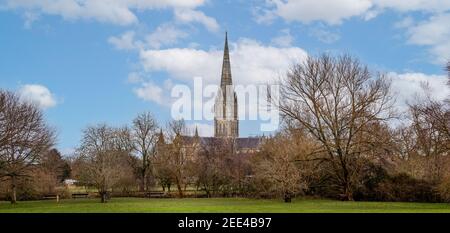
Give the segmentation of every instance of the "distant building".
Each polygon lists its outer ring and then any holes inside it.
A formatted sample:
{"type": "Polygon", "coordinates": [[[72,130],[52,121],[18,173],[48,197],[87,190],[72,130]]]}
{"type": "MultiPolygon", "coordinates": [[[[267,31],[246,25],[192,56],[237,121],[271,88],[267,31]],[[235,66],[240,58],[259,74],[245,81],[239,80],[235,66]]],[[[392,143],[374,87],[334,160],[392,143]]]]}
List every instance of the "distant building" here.
{"type": "Polygon", "coordinates": [[[75,182],[76,184],[77,180],[71,179],[66,179],[63,181],[64,185],[68,186],[72,186],[75,185],[75,182]]]}
{"type": "Polygon", "coordinates": [[[200,137],[196,128],[194,136],[181,136],[183,143],[186,147],[197,148],[201,148],[206,146],[219,145],[229,143],[233,150],[235,154],[240,155],[253,154],[259,152],[260,148],[264,138],[262,137],[247,137],[243,138],[229,137],[200,137]]]}
{"type": "MultiPolygon", "coordinates": [[[[226,33],[225,40],[221,79],[220,87],[217,94],[214,107],[214,137],[199,137],[197,128],[196,127],[194,136],[181,136],[184,145],[188,148],[201,148],[202,146],[211,145],[230,144],[233,148],[234,153],[241,155],[253,154],[259,151],[264,137],[239,137],[238,103],[236,94],[234,90],[232,79],[231,67],[227,35],[226,33]]],[[[160,139],[163,140],[163,136],[161,131],[160,139]]]]}
{"type": "Polygon", "coordinates": [[[218,91],[217,96],[215,101],[214,110],[215,115],[214,120],[214,136],[220,138],[238,138],[239,134],[238,110],[238,105],[236,93],[234,91],[232,80],[231,68],[229,52],[227,35],[226,33],[225,41],[223,61],[221,79],[220,87],[218,91]]]}

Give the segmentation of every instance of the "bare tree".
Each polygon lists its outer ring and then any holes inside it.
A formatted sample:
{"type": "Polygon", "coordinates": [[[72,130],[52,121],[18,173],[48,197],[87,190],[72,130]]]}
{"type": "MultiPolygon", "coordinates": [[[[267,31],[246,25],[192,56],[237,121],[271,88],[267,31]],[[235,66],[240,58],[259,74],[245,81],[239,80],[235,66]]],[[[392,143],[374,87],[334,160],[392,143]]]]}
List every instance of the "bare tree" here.
{"type": "Polygon", "coordinates": [[[413,133],[412,137],[415,141],[414,152],[417,158],[423,162],[421,167],[424,169],[422,178],[434,182],[440,182],[445,175],[450,171],[448,167],[450,164],[447,158],[450,150],[450,109],[446,106],[444,102],[435,101],[428,97],[427,99],[423,100],[416,104],[410,106],[410,112],[412,123],[410,127],[413,133]]]}
{"type": "Polygon", "coordinates": [[[142,164],[139,168],[141,175],[141,180],[142,184],[141,187],[141,191],[147,191],[148,189],[147,178],[149,171],[151,168],[151,158],[155,155],[156,151],[156,145],[158,137],[158,125],[152,114],[147,112],[139,115],[135,118],[133,122],[132,135],[133,148],[140,156],[142,160],[142,164]]]}
{"type": "Polygon", "coordinates": [[[232,141],[230,140],[217,138],[206,141],[200,145],[198,155],[194,161],[193,166],[194,168],[192,174],[196,179],[197,187],[201,190],[205,191],[207,196],[210,197],[215,195],[231,183],[232,179],[231,170],[230,171],[231,166],[226,166],[231,162],[233,162],[232,158],[234,154],[232,152],[232,141]]]}
{"type": "Polygon", "coordinates": [[[155,171],[155,176],[158,180],[163,189],[163,191],[166,191],[167,186],[167,190],[170,194],[170,190],[173,179],[172,180],[171,171],[168,161],[169,157],[168,149],[170,145],[166,144],[165,136],[164,135],[162,129],[160,129],[160,131],[156,144],[156,153],[155,157],[152,158],[152,163],[154,167],[155,171]]]}
{"type": "Polygon", "coordinates": [[[37,163],[41,155],[47,152],[54,142],[54,133],[45,123],[42,111],[35,105],[31,103],[22,101],[19,96],[11,92],[0,90],[0,177],[8,177],[11,183],[11,203],[16,203],[17,199],[16,193],[17,183],[17,179],[26,175],[28,170],[37,163]]]}
{"type": "Polygon", "coordinates": [[[167,145],[165,150],[167,162],[166,168],[168,168],[172,177],[172,179],[175,183],[177,187],[179,197],[183,198],[184,194],[184,190],[187,184],[188,172],[192,154],[193,156],[194,149],[185,141],[185,137],[183,135],[187,134],[187,131],[185,123],[183,120],[176,120],[169,122],[168,126],[170,133],[170,139],[171,143],[167,145]]]}
{"type": "Polygon", "coordinates": [[[258,155],[253,158],[254,164],[255,180],[258,184],[258,191],[268,195],[275,195],[283,198],[285,202],[291,202],[292,197],[308,188],[309,176],[314,172],[313,169],[316,169],[314,160],[312,159],[314,147],[314,140],[307,138],[305,134],[299,130],[294,130],[286,129],[272,137],[265,139],[264,143],[258,155]]]}
{"type": "Polygon", "coordinates": [[[84,132],[83,138],[80,146],[77,150],[79,156],[77,162],[77,175],[80,180],[87,184],[91,184],[97,188],[101,198],[101,202],[104,203],[109,199],[108,194],[112,187],[114,187],[125,176],[132,176],[131,168],[127,160],[127,156],[130,152],[130,148],[124,145],[121,138],[123,131],[109,127],[103,124],[93,127],[88,127],[84,132]]]}
{"type": "Polygon", "coordinates": [[[280,109],[284,118],[296,121],[306,129],[310,135],[320,142],[320,147],[316,152],[326,155],[320,158],[331,165],[333,178],[341,190],[342,198],[348,200],[353,200],[352,190],[359,168],[359,158],[369,151],[368,142],[362,139],[364,134],[369,134],[368,125],[390,119],[391,99],[389,94],[390,84],[382,74],[372,75],[366,67],[361,65],[358,60],[348,56],[334,58],[327,55],[323,55],[317,58],[309,57],[304,63],[295,65],[288,73],[286,78],[281,81],[281,97],[283,101],[280,105],[280,109]]]}
{"type": "MultiPolygon", "coordinates": [[[[450,86],[450,59],[445,66],[444,70],[447,72],[447,83],[446,83],[449,88],[450,86]]],[[[444,102],[447,106],[450,105],[450,95],[449,95],[445,98],[444,102]]]]}
{"type": "Polygon", "coordinates": [[[56,188],[64,179],[68,177],[70,171],[67,171],[68,165],[66,161],[65,162],[60,153],[57,149],[51,149],[48,153],[44,153],[40,159],[39,163],[37,167],[33,172],[33,178],[38,182],[40,187],[43,192],[50,193],[54,193],[56,188]]]}

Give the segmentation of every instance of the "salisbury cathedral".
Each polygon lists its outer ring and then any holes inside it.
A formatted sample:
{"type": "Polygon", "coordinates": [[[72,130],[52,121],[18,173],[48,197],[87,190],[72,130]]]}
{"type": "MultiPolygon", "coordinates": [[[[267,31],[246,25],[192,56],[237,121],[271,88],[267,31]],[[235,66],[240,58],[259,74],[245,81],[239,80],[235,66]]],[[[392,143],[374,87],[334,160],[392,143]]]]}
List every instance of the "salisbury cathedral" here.
{"type": "Polygon", "coordinates": [[[184,145],[191,148],[196,147],[200,147],[208,145],[229,145],[232,147],[235,154],[252,154],[258,152],[263,139],[263,137],[239,137],[238,103],[236,94],[233,87],[231,67],[227,35],[226,33],[225,40],[224,51],[220,86],[215,100],[214,111],[214,137],[199,137],[197,128],[195,131],[194,136],[181,136],[184,145]]]}

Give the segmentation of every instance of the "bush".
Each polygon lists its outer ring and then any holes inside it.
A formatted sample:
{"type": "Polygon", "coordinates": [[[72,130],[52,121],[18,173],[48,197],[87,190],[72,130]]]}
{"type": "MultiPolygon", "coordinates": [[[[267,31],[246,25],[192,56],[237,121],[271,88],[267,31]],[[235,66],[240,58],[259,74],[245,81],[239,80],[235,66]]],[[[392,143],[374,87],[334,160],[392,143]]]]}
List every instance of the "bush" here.
{"type": "MultiPolygon", "coordinates": [[[[393,174],[389,174],[383,166],[368,162],[367,162],[360,172],[360,176],[355,184],[353,195],[355,201],[391,201],[395,202],[399,201],[408,202],[438,202],[442,200],[436,185],[427,181],[414,178],[405,173],[393,174]]],[[[340,189],[326,172],[324,172],[313,181],[307,194],[326,198],[339,199],[340,189]]],[[[448,200],[450,200],[450,180],[446,185],[442,184],[441,193],[448,191],[448,200]]]]}
{"type": "Polygon", "coordinates": [[[426,181],[422,180],[415,179],[406,174],[402,173],[395,176],[390,177],[384,181],[380,183],[377,189],[376,188],[376,193],[380,196],[379,200],[388,201],[397,201],[420,202],[437,202],[441,201],[439,194],[435,190],[434,185],[426,181]]]}
{"type": "Polygon", "coordinates": [[[380,166],[372,165],[365,171],[365,175],[362,179],[361,185],[354,194],[355,200],[376,201],[387,201],[418,202],[437,202],[441,201],[439,193],[435,191],[435,185],[427,181],[416,179],[405,173],[390,175],[380,166]]]}
{"type": "MultiPolygon", "coordinates": [[[[35,187],[33,183],[33,180],[29,179],[20,179],[17,183],[17,189],[16,193],[18,202],[19,201],[32,200],[37,200],[42,198],[43,196],[35,187]]],[[[9,181],[5,181],[0,183],[0,191],[1,195],[0,196],[1,199],[7,201],[11,201],[11,196],[10,183],[9,181]]]]}
{"type": "Polygon", "coordinates": [[[450,202],[450,176],[445,176],[442,181],[438,184],[437,189],[443,201],[448,202],[450,202]]]}

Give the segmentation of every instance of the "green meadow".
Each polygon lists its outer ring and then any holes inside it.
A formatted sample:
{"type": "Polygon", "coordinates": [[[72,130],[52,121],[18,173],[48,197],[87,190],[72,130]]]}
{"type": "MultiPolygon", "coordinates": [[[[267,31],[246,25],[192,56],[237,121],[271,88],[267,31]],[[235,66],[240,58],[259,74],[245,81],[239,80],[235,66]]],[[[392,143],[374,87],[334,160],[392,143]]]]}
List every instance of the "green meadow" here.
{"type": "Polygon", "coordinates": [[[8,202],[0,202],[0,213],[450,213],[450,204],[446,203],[417,203],[395,202],[347,202],[331,200],[315,199],[294,199],[292,203],[285,203],[281,200],[271,200],[236,198],[204,198],[162,199],[126,198],[113,198],[107,203],[100,203],[98,199],[69,199],[58,202],[54,200],[36,201],[25,201],[12,205],[8,202]]]}

